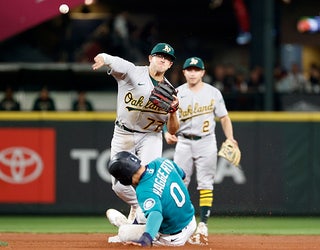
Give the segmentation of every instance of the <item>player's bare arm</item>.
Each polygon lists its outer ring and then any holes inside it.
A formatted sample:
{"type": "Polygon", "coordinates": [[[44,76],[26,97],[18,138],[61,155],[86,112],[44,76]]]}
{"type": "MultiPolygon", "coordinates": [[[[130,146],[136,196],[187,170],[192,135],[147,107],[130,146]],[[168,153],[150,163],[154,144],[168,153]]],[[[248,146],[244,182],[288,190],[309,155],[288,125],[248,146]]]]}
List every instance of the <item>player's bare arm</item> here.
{"type": "Polygon", "coordinates": [[[220,118],[221,125],[225,135],[227,139],[229,139],[235,143],[236,144],[238,144],[236,140],[234,139],[233,134],[233,128],[231,120],[229,116],[227,115],[225,116],[220,118]]]}
{"type": "Polygon", "coordinates": [[[168,113],[167,130],[171,135],[175,135],[178,130],[180,126],[180,123],[177,117],[177,116],[176,112],[172,112],[174,113],[168,113]]]}

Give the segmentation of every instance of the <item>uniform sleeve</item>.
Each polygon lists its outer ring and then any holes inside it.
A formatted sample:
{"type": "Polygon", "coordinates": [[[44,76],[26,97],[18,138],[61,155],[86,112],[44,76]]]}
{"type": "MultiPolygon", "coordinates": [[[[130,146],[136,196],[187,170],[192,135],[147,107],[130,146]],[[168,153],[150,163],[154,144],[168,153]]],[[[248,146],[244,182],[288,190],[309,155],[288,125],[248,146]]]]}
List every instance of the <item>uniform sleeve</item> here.
{"type": "Polygon", "coordinates": [[[220,91],[218,89],[215,95],[216,103],[215,111],[214,111],[216,116],[218,117],[222,117],[228,114],[228,111],[227,111],[224,99],[220,91]]]}
{"type": "Polygon", "coordinates": [[[148,216],[146,224],[146,228],[145,232],[149,233],[152,238],[154,239],[158,232],[160,228],[161,224],[163,220],[163,218],[162,214],[158,211],[152,211],[148,216]]]}
{"type": "Polygon", "coordinates": [[[105,53],[101,53],[98,55],[101,55],[104,59],[104,61],[106,65],[108,68],[108,74],[110,74],[118,77],[125,74],[131,69],[135,67],[136,66],[132,63],[124,59],[117,56],[113,56],[105,53]]]}

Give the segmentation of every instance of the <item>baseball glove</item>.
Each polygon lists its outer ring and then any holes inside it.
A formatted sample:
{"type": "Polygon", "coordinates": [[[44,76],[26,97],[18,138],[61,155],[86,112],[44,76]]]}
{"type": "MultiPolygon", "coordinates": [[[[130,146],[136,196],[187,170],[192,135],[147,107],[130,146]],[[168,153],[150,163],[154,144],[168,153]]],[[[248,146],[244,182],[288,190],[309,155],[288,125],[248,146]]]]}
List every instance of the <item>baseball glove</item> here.
{"type": "Polygon", "coordinates": [[[239,147],[229,139],[226,139],[222,144],[222,145],[218,153],[218,156],[220,156],[224,158],[230,162],[233,165],[237,167],[238,167],[241,159],[241,153],[239,147]]]}
{"type": "Polygon", "coordinates": [[[175,88],[168,82],[166,80],[159,82],[157,86],[155,86],[150,95],[149,99],[153,104],[162,109],[168,113],[172,113],[176,111],[178,109],[179,103],[173,104],[174,99],[173,95],[177,97],[177,92],[175,88]]]}

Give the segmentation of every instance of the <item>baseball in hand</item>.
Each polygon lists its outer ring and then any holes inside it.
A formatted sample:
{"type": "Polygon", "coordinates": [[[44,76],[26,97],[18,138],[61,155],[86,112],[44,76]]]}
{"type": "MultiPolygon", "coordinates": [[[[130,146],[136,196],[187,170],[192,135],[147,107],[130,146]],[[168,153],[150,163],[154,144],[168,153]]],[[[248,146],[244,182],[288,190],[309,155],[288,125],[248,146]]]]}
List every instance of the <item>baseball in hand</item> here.
{"type": "Polygon", "coordinates": [[[66,4],[61,4],[59,8],[60,13],[65,14],[69,12],[69,6],[66,4]]]}

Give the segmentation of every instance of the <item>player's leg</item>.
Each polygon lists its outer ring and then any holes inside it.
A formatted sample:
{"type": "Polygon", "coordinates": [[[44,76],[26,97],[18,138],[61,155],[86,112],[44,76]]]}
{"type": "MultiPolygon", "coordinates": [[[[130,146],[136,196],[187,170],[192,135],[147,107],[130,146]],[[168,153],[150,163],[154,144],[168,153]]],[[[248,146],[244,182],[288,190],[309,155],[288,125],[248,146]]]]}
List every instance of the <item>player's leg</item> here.
{"type": "Polygon", "coordinates": [[[181,168],[183,169],[186,175],[184,182],[187,186],[189,185],[193,172],[193,159],[191,149],[191,144],[189,144],[193,142],[188,139],[181,137],[179,137],[178,141],[175,148],[174,159],[173,159],[176,164],[181,168]]]}
{"type": "Polygon", "coordinates": [[[114,209],[109,209],[106,211],[106,215],[112,225],[118,227],[118,234],[114,236],[109,237],[108,240],[109,243],[115,243],[131,241],[135,241],[139,239],[145,230],[145,225],[131,224],[130,225],[126,217],[120,212],[114,209]]]}
{"type": "Polygon", "coordinates": [[[200,221],[206,223],[210,215],[210,211],[212,206],[214,196],[213,193],[214,177],[215,177],[217,161],[217,149],[215,145],[212,141],[214,140],[208,136],[208,138],[204,138],[198,141],[194,145],[193,150],[198,150],[195,154],[195,160],[194,162],[197,174],[197,190],[199,190],[199,195],[200,217],[200,221]]]}
{"type": "MultiPolygon", "coordinates": [[[[134,138],[135,150],[133,153],[137,155],[140,159],[141,160],[141,164],[144,165],[159,157],[161,157],[162,153],[162,137],[161,133],[146,133],[142,134],[138,133],[135,133],[134,138]]],[[[146,219],[141,209],[138,204],[136,205],[132,204],[131,207],[130,212],[128,216],[128,220],[130,221],[134,221],[140,224],[146,223],[146,219]]]]}
{"type": "Polygon", "coordinates": [[[145,165],[157,158],[162,156],[163,142],[161,133],[146,133],[144,134],[137,134],[135,135],[136,145],[136,152],[135,152],[140,159],[142,165],[145,165]]]}
{"type": "Polygon", "coordinates": [[[124,224],[119,227],[118,233],[119,239],[122,241],[120,242],[138,241],[142,235],[145,231],[145,229],[146,225],[130,224],[124,224]]]}
{"type": "Polygon", "coordinates": [[[206,137],[198,141],[193,144],[193,149],[195,157],[195,164],[197,175],[197,189],[199,192],[200,221],[198,225],[197,229],[193,238],[193,242],[197,244],[199,243],[203,244],[207,244],[208,240],[208,231],[207,222],[211,212],[213,201],[214,195],[213,190],[214,178],[216,170],[217,154],[217,149],[215,145],[214,141],[211,136],[206,137]]]}
{"type": "Polygon", "coordinates": [[[158,246],[181,246],[185,245],[185,244],[195,231],[197,226],[195,217],[193,217],[193,218],[191,221],[180,233],[173,235],[158,234],[156,238],[153,243],[153,245],[158,246]]]}
{"type": "MultiPolygon", "coordinates": [[[[134,188],[131,186],[125,186],[123,185],[112,177],[112,189],[120,199],[127,203],[131,207],[128,219],[132,224],[136,216],[136,212],[140,209],[139,207],[134,188]]],[[[111,143],[111,152],[110,156],[111,158],[117,153],[121,151],[128,151],[132,153],[136,153],[135,150],[135,136],[131,133],[125,131],[115,126],[114,131],[113,137],[111,143]]]]}
{"type": "Polygon", "coordinates": [[[111,209],[113,208],[106,210],[106,216],[111,224],[117,227],[121,227],[120,226],[125,224],[129,224],[129,223],[126,217],[122,213],[115,209],[111,209]]]}

